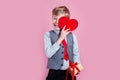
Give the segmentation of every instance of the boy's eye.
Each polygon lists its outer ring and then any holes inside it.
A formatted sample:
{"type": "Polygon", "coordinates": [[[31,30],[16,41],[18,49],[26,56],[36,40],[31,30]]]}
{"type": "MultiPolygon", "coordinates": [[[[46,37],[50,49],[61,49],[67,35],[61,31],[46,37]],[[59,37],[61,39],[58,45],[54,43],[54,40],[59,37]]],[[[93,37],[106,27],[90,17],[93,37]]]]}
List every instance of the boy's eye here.
{"type": "Polygon", "coordinates": [[[57,20],[57,18],[52,18],[55,20],[57,20]]]}

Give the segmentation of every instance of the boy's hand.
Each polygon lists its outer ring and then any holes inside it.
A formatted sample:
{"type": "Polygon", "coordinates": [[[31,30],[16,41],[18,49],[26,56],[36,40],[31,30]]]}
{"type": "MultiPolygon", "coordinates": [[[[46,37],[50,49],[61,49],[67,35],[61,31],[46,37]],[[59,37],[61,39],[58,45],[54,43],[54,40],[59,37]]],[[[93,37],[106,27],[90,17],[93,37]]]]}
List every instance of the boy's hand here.
{"type": "Polygon", "coordinates": [[[70,30],[69,32],[70,28],[65,30],[65,26],[66,27],[65,25],[61,31],[60,36],[57,41],[58,46],[62,41],[64,38],[65,40],[65,37],[71,32],[70,30]]]}
{"type": "Polygon", "coordinates": [[[61,31],[60,37],[59,38],[63,39],[61,40],[65,39],[65,37],[72,31],[68,31],[71,29],[70,28],[65,30],[66,26],[66,24],[61,31]]]}
{"type": "MultiPolygon", "coordinates": [[[[82,64],[79,63],[75,66],[81,71],[79,72],[74,66],[74,75],[78,75],[84,68],[82,64]]],[[[72,75],[73,69],[70,65],[69,70],[71,71],[69,71],[72,75]]]]}

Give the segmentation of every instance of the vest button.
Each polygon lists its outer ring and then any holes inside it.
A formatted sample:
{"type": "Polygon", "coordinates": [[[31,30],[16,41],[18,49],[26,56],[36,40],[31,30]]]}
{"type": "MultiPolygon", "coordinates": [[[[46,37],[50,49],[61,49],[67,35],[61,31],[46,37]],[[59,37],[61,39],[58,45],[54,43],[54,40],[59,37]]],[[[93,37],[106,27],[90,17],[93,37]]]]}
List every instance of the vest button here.
{"type": "Polygon", "coordinates": [[[63,66],[63,64],[60,65],[63,66]]]}
{"type": "Polygon", "coordinates": [[[64,48],[64,46],[61,47],[64,48]]]}
{"type": "Polygon", "coordinates": [[[63,60],[63,58],[60,59],[63,60]]]}
{"type": "Polygon", "coordinates": [[[63,52],[62,53],[63,55],[63,52]]]}

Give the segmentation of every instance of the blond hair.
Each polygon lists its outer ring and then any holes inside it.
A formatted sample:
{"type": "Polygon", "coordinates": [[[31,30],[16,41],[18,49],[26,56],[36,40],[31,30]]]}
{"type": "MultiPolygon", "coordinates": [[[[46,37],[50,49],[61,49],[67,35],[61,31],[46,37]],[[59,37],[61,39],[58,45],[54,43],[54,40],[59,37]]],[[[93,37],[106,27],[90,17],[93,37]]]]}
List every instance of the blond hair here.
{"type": "Polygon", "coordinates": [[[65,6],[61,6],[54,8],[52,11],[52,15],[56,15],[57,16],[60,14],[64,14],[69,18],[70,17],[70,13],[69,9],[65,6]]]}

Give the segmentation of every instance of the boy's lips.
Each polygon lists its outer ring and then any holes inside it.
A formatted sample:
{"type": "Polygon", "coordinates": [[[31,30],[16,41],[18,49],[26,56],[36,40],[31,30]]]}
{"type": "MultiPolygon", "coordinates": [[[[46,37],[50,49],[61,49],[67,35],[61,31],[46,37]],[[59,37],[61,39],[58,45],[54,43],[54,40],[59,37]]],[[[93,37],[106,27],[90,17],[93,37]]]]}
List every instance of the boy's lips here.
{"type": "Polygon", "coordinates": [[[58,23],[55,23],[54,26],[58,26],[58,23]]]}

